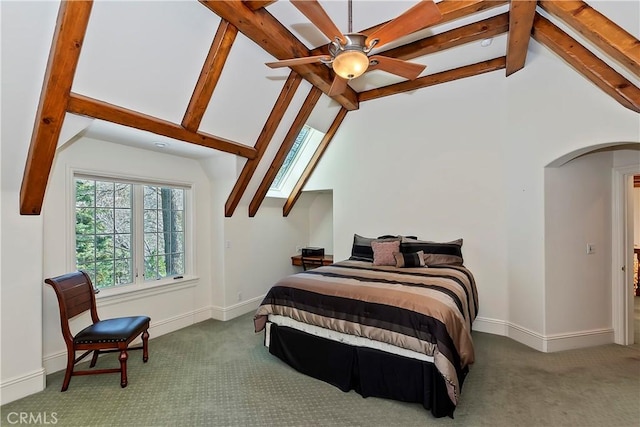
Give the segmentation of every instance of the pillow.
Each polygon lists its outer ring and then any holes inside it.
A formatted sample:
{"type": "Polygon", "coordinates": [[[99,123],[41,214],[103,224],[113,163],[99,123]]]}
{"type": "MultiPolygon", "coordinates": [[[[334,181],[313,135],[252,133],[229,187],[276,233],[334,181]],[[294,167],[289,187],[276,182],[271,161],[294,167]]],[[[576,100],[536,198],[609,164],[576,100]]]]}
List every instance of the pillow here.
{"type": "Polygon", "coordinates": [[[394,256],[394,253],[399,251],[400,245],[400,240],[390,241],[383,241],[375,240],[372,242],[373,258],[373,265],[376,266],[384,266],[382,265],[395,266],[396,264],[396,260],[394,256]]]}
{"type": "Polygon", "coordinates": [[[378,239],[398,238],[407,237],[405,238],[413,239],[417,239],[417,236],[411,236],[393,235],[382,235],[384,236],[379,236],[378,239]]]}
{"type": "Polygon", "coordinates": [[[350,260],[363,261],[373,262],[373,250],[371,245],[373,241],[396,241],[400,242],[400,237],[385,238],[379,239],[364,237],[357,234],[354,234],[352,249],[350,260]]]}
{"type": "Polygon", "coordinates": [[[399,268],[414,267],[425,267],[424,256],[423,251],[419,251],[414,253],[406,253],[396,252],[393,254],[396,262],[395,266],[399,268]]]}
{"type": "Polygon", "coordinates": [[[463,239],[459,239],[449,242],[441,242],[425,241],[403,238],[400,247],[400,252],[405,253],[414,253],[419,251],[423,251],[425,264],[430,266],[435,265],[463,265],[463,258],[461,250],[463,239]]]}

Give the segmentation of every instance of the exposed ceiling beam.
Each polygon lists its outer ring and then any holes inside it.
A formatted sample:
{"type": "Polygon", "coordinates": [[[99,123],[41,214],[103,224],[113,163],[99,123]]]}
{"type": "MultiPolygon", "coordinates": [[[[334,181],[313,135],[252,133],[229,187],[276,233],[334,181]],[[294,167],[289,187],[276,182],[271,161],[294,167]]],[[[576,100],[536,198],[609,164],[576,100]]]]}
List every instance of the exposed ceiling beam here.
{"type": "Polygon", "coordinates": [[[227,152],[251,159],[256,157],[256,149],[233,141],[217,137],[201,132],[192,132],[174,123],[131,110],[87,97],[79,94],[71,93],[68,103],[67,112],[95,118],[169,137],[175,139],[227,152]]]}
{"type": "Polygon", "coordinates": [[[322,93],[318,88],[312,87],[282,143],[262,181],[249,205],[249,216],[254,217],[258,210],[283,163],[297,137],[314,108],[322,93]]]}
{"type": "Polygon", "coordinates": [[[535,40],[545,45],[566,61],[577,71],[599,87],[606,93],[611,96],[624,106],[636,112],[640,112],[640,89],[627,79],[547,19],[536,13],[532,34],[535,40]]]}
{"type": "Polygon", "coordinates": [[[225,204],[225,216],[231,218],[257,168],[282,119],[302,80],[302,78],[294,72],[291,72],[283,87],[279,96],[267,120],[264,125],[255,145],[257,153],[256,157],[246,162],[225,204]]]}
{"type": "Polygon", "coordinates": [[[66,108],[88,23],[93,3],[91,0],[80,2],[61,2],[45,74],[44,79],[22,181],[20,193],[20,214],[25,215],[40,215],[47,185],[58,141],[64,120],[66,108]]]}
{"type": "MultiPolygon", "coordinates": [[[[442,13],[442,18],[438,23],[433,25],[438,25],[464,17],[472,15],[481,11],[489,9],[508,3],[510,0],[444,0],[436,4],[442,13]]],[[[317,55],[328,54],[327,44],[311,50],[311,55],[317,55]]],[[[367,34],[384,25],[386,22],[359,32],[367,34]]],[[[471,24],[460,28],[461,30],[471,32],[471,27],[475,24],[471,24]]],[[[400,58],[400,56],[393,56],[396,54],[388,54],[396,49],[392,49],[384,52],[385,56],[392,56],[400,58]]],[[[455,29],[445,33],[456,37],[455,29]]],[[[436,39],[438,35],[421,39],[424,41],[432,39],[436,39]]],[[[477,23],[491,21],[493,17],[477,23]]],[[[414,45],[414,43],[420,43],[421,40],[404,46],[414,45]]],[[[421,55],[417,55],[402,59],[408,59],[416,57],[421,55]]],[[[485,37],[492,37],[488,33],[485,37]]],[[[469,42],[465,41],[459,44],[469,42]]],[[[407,48],[407,52],[411,49],[407,48]]],[[[506,32],[506,30],[499,33],[506,32]]]]}
{"type": "Polygon", "coordinates": [[[238,30],[227,21],[221,20],[204,64],[182,121],[182,126],[187,129],[194,132],[197,131],[208,106],[236,37],[238,30]]]}
{"type": "Polygon", "coordinates": [[[506,75],[509,76],[524,67],[535,14],[537,1],[535,0],[520,0],[511,2],[509,13],[509,29],[507,45],[506,64],[506,75]]]}
{"type": "Polygon", "coordinates": [[[248,8],[252,10],[256,10],[267,6],[273,3],[277,0],[243,0],[243,1],[248,8]]]}
{"type": "MultiPolygon", "coordinates": [[[[278,21],[263,8],[252,11],[242,1],[216,0],[200,0],[204,5],[221,18],[227,20],[246,36],[278,60],[310,56],[310,51],[278,21]]],[[[334,80],[327,66],[320,64],[308,64],[290,67],[297,73],[327,95],[334,80]]],[[[357,93],[350,86],[341,94],[332,98],[349,110],[354,110],[358,108],[357,93]]]]}
{"type": "Polygon", "coordinates": [[[303,172],[301,176],[296,183],[283,208],[283,216],[288,216],[288,215],[301,195],[303,189],[329,145],[346,115],[348,110],[341,108],[333,122],[318,146],[309,162],[303,172]]]}
{"type": "Polygon", "coordinates": [[[455,47],[460,45],[505,33],[509,28],[509,14],[505,13],[474,23],[473,23],[403,45],[386,51],[380,52],[381,55],[407,60],[455,47]]]}
{"type": "Polygon", "coordinates": [[[640,77],[640,41],[613,22],[584,2],[568,0],[562,1],[552,1],[544,0],[539,2],[540,6],[546,11],[556,16],[577,31],[618,62],[640,77]]]}
{"type": "MultiPolygon", "coordinates": [[[[435,4],[439,9],[442,16],[442,19],[435,23],[435,24],[423,27],[423,29],[431,26],[438,25],[472,15],[481,11],[487,10],[510,2],[507,0],[443,0],[435,4]]],[[[375,26],[359,31],[362,33],[367,34],[371,33],[390,21],[386,21],[375,26]]]]}
{"type": "Polygon", "coordinates": [[[506,64],[506,57],[499,57],[494,59],[434,74],[421,77],[412,81],[406,81],[366,91],[360,92],[359,97],[360,102],[366,101],[426,87],[448,82],[459,79],[473,76],[505,68],[506,64]]]}

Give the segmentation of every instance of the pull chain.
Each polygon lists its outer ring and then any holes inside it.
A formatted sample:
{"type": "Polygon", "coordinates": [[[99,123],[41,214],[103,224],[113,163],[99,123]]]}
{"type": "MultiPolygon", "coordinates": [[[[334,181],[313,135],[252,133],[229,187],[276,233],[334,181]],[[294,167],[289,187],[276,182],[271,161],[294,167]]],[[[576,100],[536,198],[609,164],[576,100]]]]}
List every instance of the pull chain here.
{"type": "Polygon", "coordinates": [[[348,33],[352,33],[353,32],[352,25],[352,0],[348,0],[348,33]]]}

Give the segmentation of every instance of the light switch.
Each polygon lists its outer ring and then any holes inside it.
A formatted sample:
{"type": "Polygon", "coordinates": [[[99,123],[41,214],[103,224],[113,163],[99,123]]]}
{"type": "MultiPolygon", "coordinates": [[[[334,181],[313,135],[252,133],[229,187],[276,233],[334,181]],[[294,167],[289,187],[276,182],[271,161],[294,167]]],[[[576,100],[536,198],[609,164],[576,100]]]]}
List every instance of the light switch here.
{"type": "Polygon", "coordinates": [[[586,253],[589,254],[594,254],[595,252],[595,244],[591,243],[589,243],[587,244],[586,253]]]}

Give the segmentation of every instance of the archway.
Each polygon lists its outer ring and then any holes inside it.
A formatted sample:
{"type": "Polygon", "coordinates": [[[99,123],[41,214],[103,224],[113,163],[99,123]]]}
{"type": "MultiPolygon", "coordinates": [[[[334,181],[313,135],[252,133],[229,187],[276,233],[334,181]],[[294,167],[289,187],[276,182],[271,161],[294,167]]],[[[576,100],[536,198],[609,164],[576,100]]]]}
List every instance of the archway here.
{"type": "Polygon", "coordinates": [[[632,291],[633,221],[629,211],[632,175],[640,173],[640,143],[618,142],[594,145],[575,150],[560,157],[549,163],[545,169],[545,316],[548,335],[554,336],[554,325],[562,324],[565,330],[576,331],[571,338],[582,337],[589,346],[614,341],[620,344],[633,344],[633,302],[632,291]]]}

